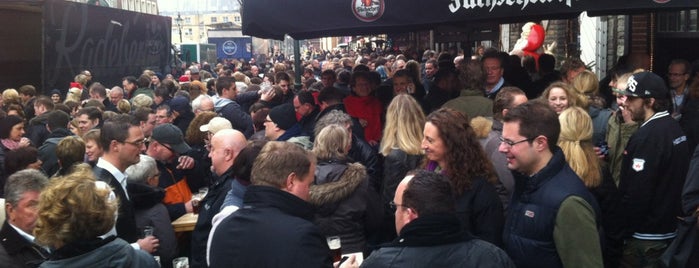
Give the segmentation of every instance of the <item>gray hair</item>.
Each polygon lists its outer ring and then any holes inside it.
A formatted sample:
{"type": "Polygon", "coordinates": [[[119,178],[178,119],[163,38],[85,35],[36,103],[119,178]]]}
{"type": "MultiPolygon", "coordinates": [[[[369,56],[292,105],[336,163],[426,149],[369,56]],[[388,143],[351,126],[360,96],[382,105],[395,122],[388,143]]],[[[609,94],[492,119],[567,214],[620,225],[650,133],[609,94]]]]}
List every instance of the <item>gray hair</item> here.
{"type": "Polygon", "coordinates": [[[196,113],[196,111],[200,108],[201,104],[204,99],[210,99],[211,101],[211,97],[205,94],[202,94],[193,100],[192,101],[191,105],[192,107],[192,111],[196,113]]]}
{"type": "Polygon", "coordinates": [[[157,168],[155,160],[151,156],[141,154],[139,162],[128,167],[125,171],[129,183],[146,184],[148,178],[154,176],[157,172],[157,168]]]}
{"type": "Polygon", "coordinates": [[[348,114],[343,112],[339,110],[333,110],[328,113],[319,119],[316,124],[314,128],[314,136],[318,136],[321,130],[325,127],[332,124],[337,124],[343,126],[347,126],[351,127],[353,123],[351,118],[348,114]]]}
{"type": "Polygon", "coordinates": [[[4,187],[6,202],[12,204],[13,206],[19,203],[24,193],[32,191],[41,192],[48,183],[48,178],[40,171],[33,169],[25,169],[12,174],[7,180],[4,187]]]}

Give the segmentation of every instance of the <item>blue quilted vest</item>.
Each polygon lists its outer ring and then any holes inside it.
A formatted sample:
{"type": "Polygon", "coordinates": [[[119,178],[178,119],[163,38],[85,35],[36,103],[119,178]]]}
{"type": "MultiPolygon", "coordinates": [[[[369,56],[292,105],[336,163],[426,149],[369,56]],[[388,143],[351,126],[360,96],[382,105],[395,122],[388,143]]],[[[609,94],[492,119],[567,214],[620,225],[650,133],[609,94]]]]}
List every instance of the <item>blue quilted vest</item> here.
{"type": "Polygon", "coordinates": [[[505,225],[503,237],[506,251],[518,268],[529,267],[564,267],[556,250],[553,235],[556,215],[561,204],[570,195],[581,197],[592,206],[598,219],[598,231],[600,210],[593,196],[584,185],[582,181],[574,172],[565,161],[562,151],[557,146],[551,160],[539,173],[532,177],[513,172],[516,184],[505,225]]]}

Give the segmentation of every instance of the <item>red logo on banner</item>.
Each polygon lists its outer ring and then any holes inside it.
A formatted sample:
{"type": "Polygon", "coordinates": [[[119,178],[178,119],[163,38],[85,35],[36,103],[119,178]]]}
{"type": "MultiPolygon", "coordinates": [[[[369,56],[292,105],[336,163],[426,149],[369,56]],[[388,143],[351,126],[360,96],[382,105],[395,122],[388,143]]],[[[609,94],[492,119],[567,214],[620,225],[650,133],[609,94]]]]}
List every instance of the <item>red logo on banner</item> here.
{"type": "Polygon", "coordinates": [[[352,0],[352,9],[354,14],[356,18],[364,22],[372,22],[377,20],[384,14],[385,4],[384,0],[352,0]]]}
{"type": "Polygon", "coordinates": [[[652,0],[655,2],[660,4],[664,4],[669,2],[672,0],[652,0]]]}

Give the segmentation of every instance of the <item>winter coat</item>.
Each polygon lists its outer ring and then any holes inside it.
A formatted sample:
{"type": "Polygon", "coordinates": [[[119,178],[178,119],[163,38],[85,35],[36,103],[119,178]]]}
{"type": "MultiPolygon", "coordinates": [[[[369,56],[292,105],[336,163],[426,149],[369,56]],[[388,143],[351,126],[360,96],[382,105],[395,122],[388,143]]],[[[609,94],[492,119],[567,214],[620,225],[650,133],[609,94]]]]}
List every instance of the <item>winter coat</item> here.
{"type": "Polygon", "coordinates": [[[624,151],[629,139],[638,129],[638,123],[634,122],[624,123],[619,109],[609,118],[607,127],[606,140],[609,146],[608,161],[608,167],[614,182],[617,186],[620,180],[621,166],[624,151]]]}
{"type": "Polygon", "coordinates": [[[48,137],[41,147],[38,148],[38,154],[39,158],[42,162],[42,168],[46,174],[51,175],[55,174],[60,168],[57,157],[55,152],[58,144],[62,139],[68,136],[72,136],[74,134],[68,130],[64,128],[58,128],[50,133],[48,137]]]}
{"type": "Polygon", "coordinates": [[[326,236],[340,236],[342,243],[343,254],[359,252],[363,252],[366,243],[364,234],[367,206],[368,181],[365,169],[360,163],[349,164],[344,161],[333,160],[329,161],[319,160],[315,172],[315,181],[310,190],[310,203],[317,207],[314,222],[319,228],[322,234],[326,236]]]}
{"type": "Polygon", "coordinates": [[[159,239],[160,245],[154,255],[160,256],[161,263],[165,267],[170,267],[172,260],[177,254],[176,250],[177,242],[170,218],[167,210],[162,201],[165,194],[163,189],[149,186],[144,184],[134,183],[127,183],[127,192],[133,201],[135,212],[135,218],[137,227],[141,230],[148,225],[153,227],[153,235],[159,239]]]}
{"type": "Polygon", "coordinates": [[[213,235],[210,256],[210,267],[332,267],[332,261],[326,239],[311,221],[315,212],[312,205],[292,194],[273,187],[252,185],[248,187],[244,199],[243,207],[223,220],[213,235]]]}
{"type": "Polygon", "coordinates": [[[605,141],[605,137],[607,130],[608,121],[612,114],[612,112],[610,109],[602,108],[590,105],[588,112],[592,120],[593,126],[593,141],[595,145],[605,141]]]}
{"type": "MultiPolygon", "coordinates": [[[[43,114],[35,117],[30,120],[26,127],[26,132],[27,132],[26,136],[30,139],[32,145],[35,147],[41,146],[43,144],[50,134],[50,133],[46,127],[49,111],[43,114]]],[[[32,108],[33,111],[33,105],[32,108]]]]}
{"type": "Polygon", "coordinates": [[[238,130],[244,134],[247,139],[254,133],[254,129],[253,125],[252,120],[249,114],[242,110],[240,106],[237,102],[224,98],[216,98],[214,102],[215,111],[218,115],[227,119],[231,122],[234,129],[238,130]]]}
{"type": "Polygon", "coordinates": [[[510,267],[515,268],[514,264],[502,250],[487,242],[472,237],[460,229],[459,221],[454,215],[446,214],[436,214],[432,215],[420,216],[403,227],[398,238],[391,243],[382,246],[371,254],[362,264],[361,268],[398,267],[510,267]]]}
{"type": "Polygon", "coordinates": [[[0,231],[0,263],[4,267],[10,268],[31,267],[38,267],[48,256],[48,252],[42,248],[28,240],[17,232],[9,223],[5,220],[0,231]]]}
{"type": "Polygon", "coordinates": [[[203,200],[200,201],[200,206],[198,219],[191,237],[191,246],[192,250],[191,265],[194,267],[204,267],[206,263],[206,250],[207,242],[212,226],[213,217],[219,212],[227,194],[231,188],[231,185],[233,168],[231,167],[223,174],[215,179],[217,180],[209,187],[209,190],[203,200]]]}
{"type": "Polygon", "coordinates": [[[113,237],[82,243],[75,243],[69,244],[55,251],[51,259],[43,263],[40,267],[44,268],[75,267],[90,267],[121,268],[160,267],[153,257],[145,251],[133,249],[126,241],[113,237]]]}

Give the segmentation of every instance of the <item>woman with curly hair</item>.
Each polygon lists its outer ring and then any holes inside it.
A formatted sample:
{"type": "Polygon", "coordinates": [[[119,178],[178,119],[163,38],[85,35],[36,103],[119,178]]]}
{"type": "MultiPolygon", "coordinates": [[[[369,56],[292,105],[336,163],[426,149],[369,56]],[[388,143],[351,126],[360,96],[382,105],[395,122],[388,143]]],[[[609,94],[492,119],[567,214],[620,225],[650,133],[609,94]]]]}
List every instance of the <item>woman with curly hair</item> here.
{"type": "Polygon", "coordinates": [[[125,241],[113,235],[117,215],[118,201],[107,183],[96,181],[89,168],[84,168],[66,176],[51,180],[48,185],[41,194],[38,206],[38,217],[34,232],[37,243],[52,249],[52,255],[50,259],[42,264],[42,267],[159,267],[154,258],[144,251],[134,249],[125,241]]]}
{"type": "Polygon", "coordinates": [[[489,159],[486,155],[466,117],[458,111],[447,108],[443,108],[433,112],[427,116],[423,133],[422,148],[425,152],[426,160],[424,164],[424,169],[445,175],[451,183],[455,191],[457,215],[461,221],[463,229],[484,240],[499,246],[502,246],[502,235],[504,220],[503,206],[498,196],[494,185],[498,180],[496,173],[489,159]]]}

